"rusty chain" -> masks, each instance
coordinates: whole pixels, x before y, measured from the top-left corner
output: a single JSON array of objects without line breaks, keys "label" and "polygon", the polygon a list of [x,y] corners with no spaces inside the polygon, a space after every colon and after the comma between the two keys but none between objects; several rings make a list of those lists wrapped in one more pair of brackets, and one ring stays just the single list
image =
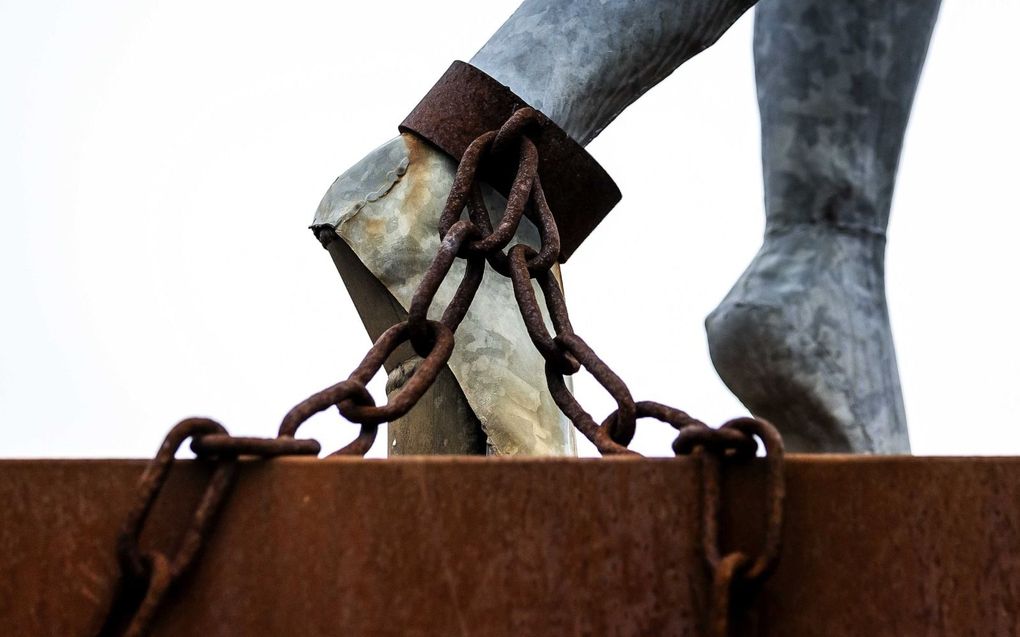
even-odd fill
[{"label": "rusty chain", "polygon": [[[455,333],[479,289],[488,263],[495,272],[509,278],[530,339],[545,361],[545,374],[552,398],[572,423],[603,455],[638,455],[627,447],[635,435],[637,419],[654,418],[678,430],[673,449],[678,456],[694,453],[702,459],[703,551],[713,578],[713,606],[709,624],[715,636],[722,637],[730,630],[731,607],[765,579],[775,567],[781,538],[784,489],[782,440],[769,423],[753,418],[737,419],[715,430],[680,410],[659,403],[634,400],[626,384],[573,329],[560,284],[553,269],[560,257],[560,236],[538,175],[539,154],[531,135],[542,125],[543,117],[531,107],[517,109],[500,129],[483,133],[470,144],[461,158],[439,224],[440,246],[412,298],[406,319],[383,332],[348,378],[305,399],[286,413],[275,438],[232,437],[219,423],[206,419],[187,419],[173,428],[139,481],[139,497],[121,533],[117,547],[122,581],[99,635],[144,635],[163,597],[193,563],[230,488],[238,456],[318,455],[320,447],[316,440],[294,438],[301,425],[313,415],[335,406],[343,417],[361,427],[355,440],[331,455],[364,455],[374,443],[379,425],[405,416],[434,382],[452,354]],[[721,463],[753,457],[757,450],[756,436],[762,440],[766,449],[768,505],[766,541],[757,559],[738,551],[721,555],[718,543]],[[173,556],[156,549],[142,550],[139,539],[149,512],[164,485],[178,447],[189,437],[197,458],[214,463],[204,494]],[[386,360],[405,341],[423,358],[406,382],[378,407],[366,387]],[[479,187],[487,162],[515,162],[517,167],[501,220],[494,228]],[[570,391],[564,378],[585,369],[617,403],[601,425],[583,408]],[[426,318],[438,291],[458,258],[466,260],[465,273],[439,321]],[[510,246],[524,217],[536,225],[542,245],[537,250],[523,243]],[[532,280],[537,282],[554,329],[550,335]],[[324,245],[336,237],[319,235]]]},{"label": "rusty chain", "polygon": [[[696,454],[700,459],[702,470],[702,532],[701,543],[705,560],[713,576],[711,613],[708,626],[712,637],[725,637],[734,634],[735,609],[741,607],[776,567],[781,546],[785,492],[783,441],[777,430],[766,421],[753,418],[739,418],[728,422],[716,430],[699,423],[682,429],[673,445],[677,455]],[[756,437],[762,440],[765,449],[766,479],[765,537],[758,554],[753,558],[743,551],[736,550],[723,554],[719,548],[722,493],[720,481],[720,466],[726,462],[740,462],[755,457],[757,449]]]},{"label": "rusty chain", "polygon": [[[111,604],[96,634],[102,637],[118,635],[138,637],[146,634],[159,606],[172,587],[192,566],[232,485],[239,456],[271,457],[283,455],[317,455],[320,450],[319,442],[309,439],[301,440],[285,435],[272,439],[230,437],[223,425],[207,418],[189,418],[180,422],[168,433],[155,457],[146,467],[138,482],[138,497],[129,513],[118,537],[117,552],[120,575]],[[213,467],[202,495],[175,549],[170,553],[158,548],[143,549],[141,539],[148,517],[166,483],[178,449],[190,437],[191,447],[199,459],[211,461]]]}]

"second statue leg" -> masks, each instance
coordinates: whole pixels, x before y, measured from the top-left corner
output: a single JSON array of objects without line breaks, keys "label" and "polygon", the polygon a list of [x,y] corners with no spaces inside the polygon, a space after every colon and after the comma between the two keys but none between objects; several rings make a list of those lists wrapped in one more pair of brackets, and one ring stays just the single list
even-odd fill
[{"label": "second statue leg", "polygon": [[725,299],[706,321],[711,357],[723,380],[753,413],[773,421],[783,433],[788,448],[796,451],[904,453],[910,448],[885,294],[884,267],[886,227],[901,147],[915,91],[939,7],[939,0],[766,0],[757,7],[754,48],[760,110],[767,224],[763,247]]}]

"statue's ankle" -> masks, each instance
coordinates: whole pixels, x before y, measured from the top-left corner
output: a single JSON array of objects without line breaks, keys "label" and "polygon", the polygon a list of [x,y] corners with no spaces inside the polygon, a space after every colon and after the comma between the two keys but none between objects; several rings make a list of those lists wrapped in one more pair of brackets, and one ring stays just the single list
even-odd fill
[{"label": "statue's ankle", "polygon": [[766,221],[765,234],[766,238],[798,233],[830,234],[834,236],[855,237],[882,241],[886,241],[886,229],[884,225],[859,221],[843,221],[835,219],[808,219],[804,220],[770,220]]}]

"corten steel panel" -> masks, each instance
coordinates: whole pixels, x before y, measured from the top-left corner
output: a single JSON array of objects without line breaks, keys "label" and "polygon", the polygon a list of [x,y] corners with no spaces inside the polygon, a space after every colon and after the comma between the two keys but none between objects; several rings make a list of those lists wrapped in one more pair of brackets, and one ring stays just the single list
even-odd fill
[{"label": "corten steel panel", "polygon": [[[458,458],[382,460],[290,460],[246,464],[197,568],[159,613],[157,635],[203,635],[698,635],[709,584],[699,552],[698,463],[692,459],[538,460]],[[1020,636],[1020,459],[984,459],[793,456],[788,461],[787,530],[781,566],[756,601],[754,616],[760,636]],[[144,463],[138,461],[0,461],[0,635],[83,635],[107,597],[115,574],[114,539]],[[727,505],[724,523],[740,546],[753,547],[759,527],[761,464],[735,468],[726,483]],[[185,517],[205,469],[193,462],[176,467],[153,519],[151,540],[164,546],[173,535],[175,515]]]}]

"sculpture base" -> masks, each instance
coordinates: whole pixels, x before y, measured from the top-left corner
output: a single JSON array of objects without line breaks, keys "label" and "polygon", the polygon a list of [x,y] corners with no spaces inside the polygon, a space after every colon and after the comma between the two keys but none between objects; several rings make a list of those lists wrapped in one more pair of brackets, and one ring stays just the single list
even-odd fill
[{"label": "sculpture base", "polygon": [[[710,586],[700,550],[699,465],[697,459],[509,459],[412,457],[382,461],[289,459],[243,463],[233,492],[196,567],[160,611],[154,634],[249,635],[700,635]],[[1020,458],[939,458],[838,456],[789,456],[787,464],[787,523],[780,567],[753,602],[751,617],[759,635],[1020,635]],[[114,549],[117,530],[132,501],[143,460],[2,460],[0,468],[0,627],[9,635],[81,635],[106,606],[117,571]],[[761,524],[761,463],[731,468],[725,482],[724,547],[756,551]],[[170,548],[187,519],[208,468],[193,461],[176,466],[143,541]]]}]

